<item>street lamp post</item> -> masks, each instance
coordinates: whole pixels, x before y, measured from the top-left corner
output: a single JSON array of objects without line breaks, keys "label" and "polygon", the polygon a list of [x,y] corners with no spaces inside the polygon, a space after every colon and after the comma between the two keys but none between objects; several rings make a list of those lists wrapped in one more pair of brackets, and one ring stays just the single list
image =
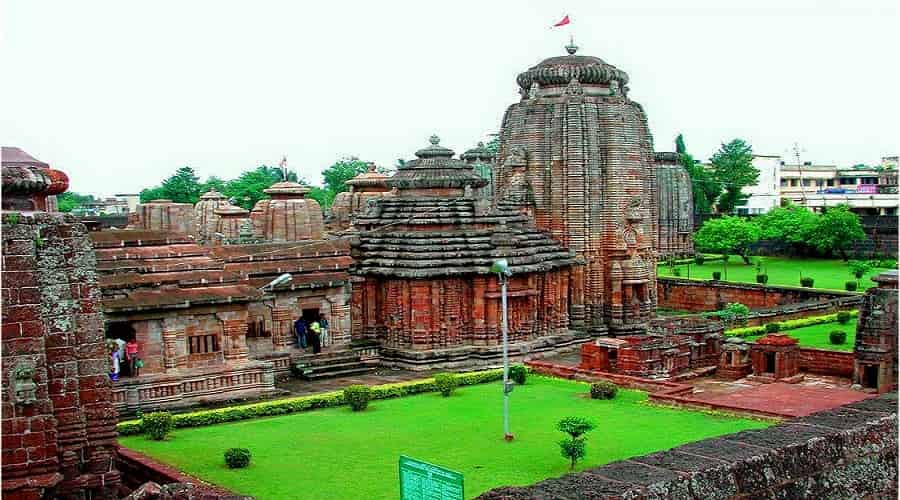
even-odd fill
[{"label": "street lamp post", "polygon": [[511,274],[508,263],[505,259],[499,259],[492,264],[491,271],[498,275],[498,279],[501,285],[501,309],[502,317],[501,321],[502,339],[503,373],[503,419],[504,439],[507,441],[513,441],[514,437],[509,428],[509,394],[512,390],[512,386],[509,380],[508,330],[508,321],[507,288],[508,278]]}]

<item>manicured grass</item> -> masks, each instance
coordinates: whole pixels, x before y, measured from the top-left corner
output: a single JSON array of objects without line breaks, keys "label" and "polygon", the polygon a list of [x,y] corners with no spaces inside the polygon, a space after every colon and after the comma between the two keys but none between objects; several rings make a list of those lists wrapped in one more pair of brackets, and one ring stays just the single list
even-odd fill
[{"label": "manicured grass", "polygon": [[[801,272],[804,277],[813,277],[815,288],[843,290],[846,281],[853,280],[846,263],[839,259],[815,259],[768,257],[752,257],[750,265],[745,264],[739,256],[731,256],[727,267],[727,281],[756,283],[756,273],[755,261],[762,261],[763,271],[769,275],[768,285],[800,286]],[[698,279],[711,279],[714,271],[722,271],[722,281],[726,280],[722,261],[705,263],[701,265],[693,264],[685,264],[676,266],[680,271],[680,277]],[[858,292],[876,285],[870,278],[886,270],[882,268],[876,268],[860,279]],[[661,263],[657,270],[659,276],[672,276],[670,268]]]},{"label": "manicured grass", "polygon": [[[434,393],[372,402],[364,413],[352,413],[347,406],[205,427],[176,430],[167,441],[154,442],[141,435],[119,439],[122,445],[142,452],[203,479],[261,500],[297,498],[320,499],[399,498],[398,460],[401,453],[464,473],[466,497],[473,497],[489,489],[504,485],[522,485],[567,473],[568,465],[556,444],[563,436],[554,426],[564,416],[590,417],[598,427],[588,435],[588,455],[578,468],[590,467],[711,437],[769,425],[764,422],[647,405],[645,392],[622,390],[613,401],[590,400],[588,384],[531,375],[526,385],[517,387],[511,395],[511,428],[517,439],[511,443],[503,442],[501,383],[492,383],[459,388],[449,399]],[[249,447],[253,458],[248,469],[230,470],[224,465],[223,454],[228,447]]]},{"label": "manicured grass", "polygon": [[[797,339],[798,339],[800,346],[813,348],[839,351],[852,352],[855,340],[856,326],[856,321],[852,320],[846,324],[842,325],[836,322],[816,325],[789,330],[781,332]],[[846,343],[837,345],[829,343],[829,333],[835,330],[839,330],[843,331],[847,334]],[[761,337],[761,336],[750,336],[746,337],[749,341],[754,341]]]}]

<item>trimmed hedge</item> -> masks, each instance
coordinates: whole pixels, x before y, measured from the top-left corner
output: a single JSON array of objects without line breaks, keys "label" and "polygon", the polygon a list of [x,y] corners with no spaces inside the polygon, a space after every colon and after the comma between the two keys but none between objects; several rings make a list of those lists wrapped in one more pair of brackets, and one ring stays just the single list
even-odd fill
[{"label": "trimmed hedge", "polygon": [[[778,323],[781,331],[790,330],[825,323],[837,322],[840,312],[831,314],[782,321]],[[750,336],[763,335],[767,333],[765,324],[759,326],[743,327],[726,330],[724,335],[729,336],[746,337]],[[849,313],[850,317],[857,317],[858,311],[854,310],[852,311],[841,311]]]},{"label": "trimmed hedge", "polygon": [[845,344],[847,335],[845,331],[839,330],[835,330],[829,333],[829,339],[830,343],[834,345],[838,345]]},{"label": "trimmed hedge", "polygon": [[224,454],[224,458],[227,466],[232,469],[237,468],[244,468],[249,465],[251,458],[251,454],[249,450],[245,448],[229,448]]},{"label": "trimmed hedge", "polygon": [[[256,418],[282,415],[316,409],[340,406],[346,404],[341,390],[325,393],[273,401],[172,415],[175,428],[197,427]],[[371,400],[388,399],[435,391],[437,390],[433,377],[420,380],[380,385],[371,387]],[[501,380],[503,376],[503,369],[493,369],[459,374],[455,377],[459,386],[473,385]],[[120,435],[135,435],[144,433],[141,420],[122,421],[116,426]]]}]

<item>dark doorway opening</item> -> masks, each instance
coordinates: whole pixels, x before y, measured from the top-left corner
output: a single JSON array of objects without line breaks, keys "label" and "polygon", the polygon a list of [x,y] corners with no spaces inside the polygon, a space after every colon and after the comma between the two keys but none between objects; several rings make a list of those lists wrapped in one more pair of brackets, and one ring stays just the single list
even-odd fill
[{"label": "dark doorway opening", "polygon": [[865,365],[863,375],[863,387],[871,389],[878,389],[879,365]]},{"label": "dark doorway opening", "polygon": [[308,325],[314,321],[319,321],[320,317],[320,313],[318,308],[314,309],[302,309],[302,317]]},{"label": "dark doorway opening", "polygon": [[119,369],[118,376],[133,376],[136,371],[127,360],[126,351],[126,343],[136,339],[136,333],[130,321],[115,321],[106,324],[105,336],[107,340],[107,354],[111,356],[113,350],[117,353]]},{"label": "dark doorway opening", "polygon": [[776,364],[775,357],[776,359],[775,353],[765,353],[765,373],[775,373],[775,368]]}]

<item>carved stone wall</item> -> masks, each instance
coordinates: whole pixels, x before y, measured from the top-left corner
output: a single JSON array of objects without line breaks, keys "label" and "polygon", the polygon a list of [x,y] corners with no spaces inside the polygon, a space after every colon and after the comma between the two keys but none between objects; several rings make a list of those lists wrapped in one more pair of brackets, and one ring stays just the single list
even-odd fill
[{"label": "carved stone wall", "polygon": [[499,203],[510,200],[531,205],[524,212],[532,212],[538,228],[549,232],[555,240],[572,250],[585,261],[584,282],[577,285],[583,292],[587,328],[593,332],[635,333],[644,330],[656,307],[655,251],[658,217],[653,146],[645,115],[640,105],[627,97],[627,74],[597,58],[574,55],[576,47],[570,47],[570,56],[549,58],[517,77],[523,99],[507,109],[501,128],[496,197]]},{"label": "carved stone wall", "polygon": [[655,153],[656,171],[658,181],[657,200],[659,211],[658,253],[660,257],[693,255],[694,251],[693,242],[693,200],[692,183],[687,171],[679,163],[680,156],[676,153],[664,152]]},{"label": "carved stone wall", "polygon": [[855,360],[853,377],[854,382],[868,389],[884,392],[896,389],[898,382],[898,271],[892,271],[881,274],[872,279],[878,283],[877,287],[868,290],[859,314],[854,351]]},{"label": "carved stone wall", "polygon": [[4,498],[114,498],[120,478],[114,464],[117,413],[112,404],[109,362],[105,347],[94,259],[84,226],[70,217],[43,213],[28,216],[4,212],[3,216],[2,421],[2,486]]},{"label": "carved stone wall", "polygon": [[138,204],[136,211],[136,229],[194,234],[196,230],[194,219],[194,206],[188,203],[175,203],[170,200],[154,200],[148,203]]}]

